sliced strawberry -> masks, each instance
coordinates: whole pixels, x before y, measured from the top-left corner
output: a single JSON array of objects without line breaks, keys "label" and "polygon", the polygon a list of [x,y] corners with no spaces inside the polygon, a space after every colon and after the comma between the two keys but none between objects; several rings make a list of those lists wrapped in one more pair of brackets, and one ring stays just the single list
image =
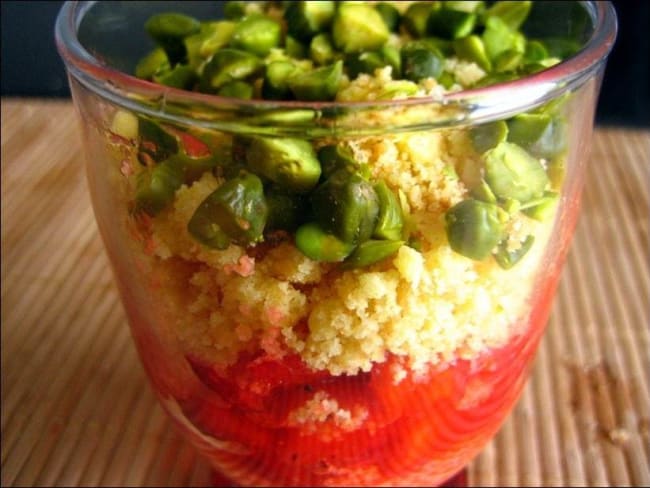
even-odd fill
[{"label": "sliced strawberry", "polygon": [[309,390],[311,385],[319,382],[329,377],[329,373],[322,371],[315,371],[308,368],[297,355],[288,355],[281,358],[275,358],[265,354],[256,356],[248,354],[242,354],[239,361],[235,364],[221,370],[192,357],[187,358],[192,368],[202,382],[222,396],[234,406],[240,407],[246,410],[267,411],[266,403],[272,399],[272,394],[281,395],[283,391],[290,393],[297,389]]}]

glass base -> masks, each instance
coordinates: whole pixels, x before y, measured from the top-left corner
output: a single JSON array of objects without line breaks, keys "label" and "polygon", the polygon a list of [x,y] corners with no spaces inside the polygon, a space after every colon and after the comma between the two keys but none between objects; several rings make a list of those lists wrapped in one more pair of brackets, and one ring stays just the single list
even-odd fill
[{"label": "glass base", "polygon": [[[443,488],[456,488],[467,487],[467,468],[463,468],[455,475],[439,486]],[[212,487],[238,487],[240,486],[227,478],[217,471],[212,471]]]}]

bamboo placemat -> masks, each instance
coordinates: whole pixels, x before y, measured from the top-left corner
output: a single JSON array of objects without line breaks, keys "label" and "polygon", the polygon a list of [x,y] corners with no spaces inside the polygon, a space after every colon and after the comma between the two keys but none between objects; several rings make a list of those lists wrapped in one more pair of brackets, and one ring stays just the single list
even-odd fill
[{"label": "bamboo placemat", "polygon": [[[193,449],[175,433],[152,394],[136,355],[92,215],[84,175],[78,122],[70,101],[2,99],[2,261],[2,339],[1,486],[208,486],[211,477],[209,468],[198,459]],[[600,128],[596,131],[578,228],[558,292],[547,333],[537,357],[533,374],[519,403],[497,437],[468,468],[468,484],[475,486],[645,486],[650,485],[650,309],[649,220],[650,168],[650,131]]]}]

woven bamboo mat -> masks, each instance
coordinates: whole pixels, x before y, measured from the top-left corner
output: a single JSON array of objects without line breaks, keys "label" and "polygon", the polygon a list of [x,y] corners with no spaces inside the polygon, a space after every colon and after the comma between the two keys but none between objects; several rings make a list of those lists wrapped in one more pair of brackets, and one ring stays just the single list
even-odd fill
[{"label": "woven bamboo mat", "polygon": [[[211,473],[189,445],[176,434],[151,393],[133,347],[92,214],[86,188],[76,114],[69,102],[3,99],[2,104],[2,285],[2,405],[1,486],[208,486]],[[649,241],[650,132],[600,127],[596,132],[578,229],[560,286],[547,333],[537,357],[533,374],[520,402],[496,438],[467,469],[468,483],[473,486],[645,486],[650,485],[650,297]]]}]

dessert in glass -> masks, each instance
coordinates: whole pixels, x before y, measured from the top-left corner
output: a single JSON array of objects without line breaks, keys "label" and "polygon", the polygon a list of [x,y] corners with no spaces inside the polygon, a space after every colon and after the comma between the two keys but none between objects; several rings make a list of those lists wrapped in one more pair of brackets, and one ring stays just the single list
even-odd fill
[{"label": "dessert in glass", "polygon": [[87,177],[96,218],[142,363],[164,410],[220,475],[239,485],[323,486],[438,485],[459,471],[492,439],[520,396],[548,318],[552,300],[576,222],[600,82],[617,27],[613,7],[605,2],[73,2],[64,4],[56,24],[57,46],[66,66],[87,152]]}]

